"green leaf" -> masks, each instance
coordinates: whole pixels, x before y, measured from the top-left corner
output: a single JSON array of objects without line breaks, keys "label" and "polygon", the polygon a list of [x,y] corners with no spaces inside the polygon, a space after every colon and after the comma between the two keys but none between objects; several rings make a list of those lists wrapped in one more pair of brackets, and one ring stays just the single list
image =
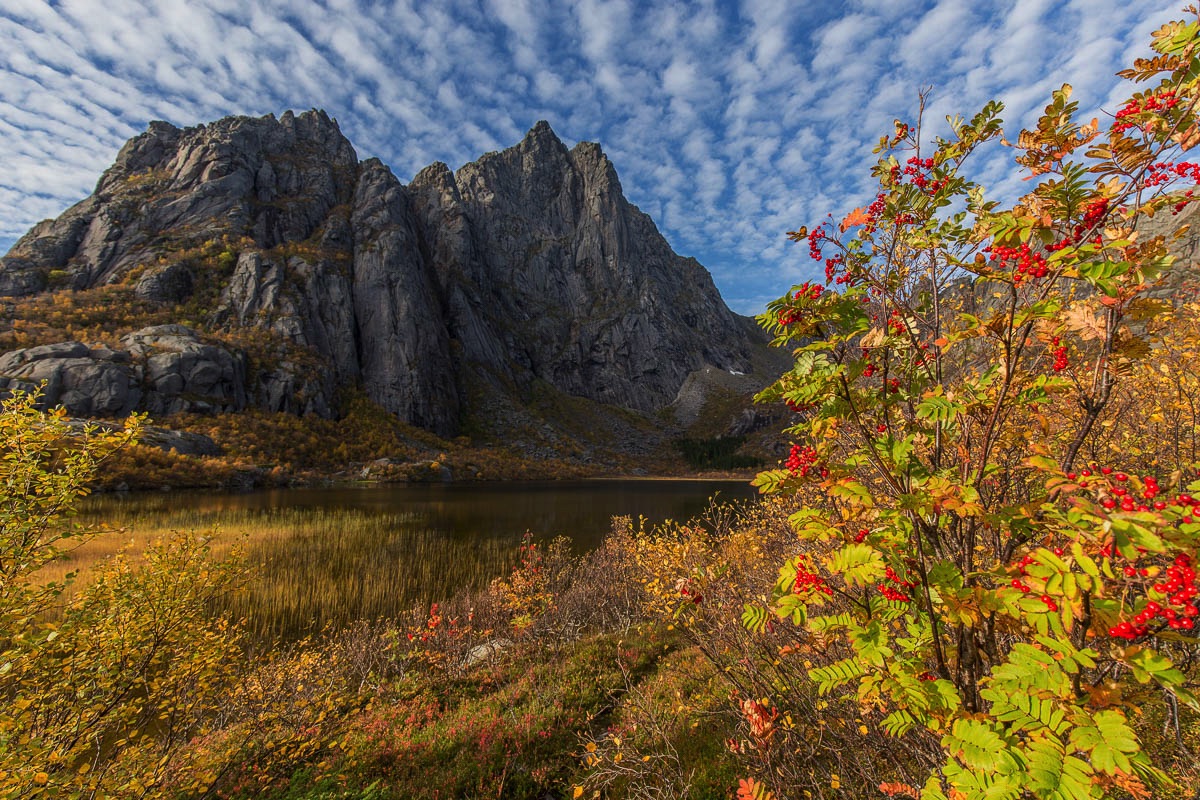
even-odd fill
[{"label": "green leaf", "polygon": [[809,677],[817,683],[819,694],[824,695],[866,674],[866,669],[857,657],[843,659],[828,666],[814,669],[809,671]]},{"label": "green leaf", "polygon": [[851,478],[841,478],[828,488],[828,493],[831,497],[840,498],[852,505],[871,508],[876,505],[869,489],[861,483]]},{"label": "green leaf", "polygon": [[887,715],[880,723],[881,727],[887,735],[898,738],[914,728],[917,724],[916,718],[906,710],[903,707]]},{"label": "green leaf", "polygon": [[751,485],[757,487],[762,494],[772,494],[778,492],[781,486],[792,474],[786,470],[779,469],[775,470],[769,470],[758,473],[751,483]]},{"label": "green leaf", "polygon": [[767,609],[757,604],[745,604],[741,618],[744,627],[754,633],[762,633],[766,628],[766,624],[769,617],[769,613]]},{"label": "green leaf", "polygon": [[886,630],[876,621],[872,621],[865,626],[856,626],[850,629],[850,637],[851,643],[859,657],[867,664],[877,667],[883,667],[886,661],[894,656],[894,651],[887,646],[888,638]]},{"label": "green leaf", "polygon": [[965,412],[966,407],[964,404],[955,402],[943,396],[930,396],[923,399],[917,404],[916,411],[917,418],[935,422],[948,423],[952,421],[959,415]]},{"label": "green leaf", "polygon": [[790,619],[795,626],[803,626],[807,619],[807,603],[795,594],[789,594],[780,598],[775,604],[774,612],[780,619]]},{"label": "green leaf", "polygon": [[995,773],[1011,770],[1013,765],[1008,755],[1009,747],[1002,735],[987,721],[972,719],[959,719],[954,722],[951,732],[942,738],[942,745],[969,770],[988,773]]},{"label": "green leaf", "polygon": [[1159,684],[1165,687],[1174,687],[1182,685],[1184,681],[1184,676],[1175,666],[1172,660],[1166,656],[1151,649],[1136,646],[1125,649],[1125,662],[1131,669],[1136,679],[1143,684],[1152,679]]},{"label": "green leaf", "polygon": [[886,572],[886,566],[881,554],[871,545],[864,543],[850,543],[830,555],[827,562],[830,571],[842,575],[847,584],[859,586],[870,586],[883,577]]},{"label": "green leaf", "polygon": [[1073,748],[1085,754],[1095,769],[1108,774],[1129,773],[1133,771],[1130,756],[1139,752],[1139,743],[1136,736],[1127,724],[1124,716],[1119,710],[1105,709],[1093,715],[1091,725],[1080,725],[1071,730],[1070,741]]}]

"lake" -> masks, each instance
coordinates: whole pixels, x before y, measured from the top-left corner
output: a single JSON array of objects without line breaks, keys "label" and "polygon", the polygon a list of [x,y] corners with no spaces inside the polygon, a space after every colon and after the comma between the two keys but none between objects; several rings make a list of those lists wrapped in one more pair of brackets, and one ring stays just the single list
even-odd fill
[{"label": "lake", "polygon": [[612,516],[644,517],[651,523],[688,520],[703,513],[713,497],[719,502],[745,501],[757,495],[746,480],[593,480],[589,481],[456,484],[416,484],[268,490],[236,495],[187,492],[94,495],[82,505],[81,519],[129,529],[77,552],[75,562],[82,565],[127,543],[134,550],[174,529],[212,532],[220,552],[242,536],[253,577],[249,587],[230,600],[230,609],[260,635],[291,638],[320,630],[324,625],[385,617],[447,597],[464,588],[480,588],[512,567],[520,541],[528,530],[540,541],[566,535],[580,553],[597,545],[608,531]]}]

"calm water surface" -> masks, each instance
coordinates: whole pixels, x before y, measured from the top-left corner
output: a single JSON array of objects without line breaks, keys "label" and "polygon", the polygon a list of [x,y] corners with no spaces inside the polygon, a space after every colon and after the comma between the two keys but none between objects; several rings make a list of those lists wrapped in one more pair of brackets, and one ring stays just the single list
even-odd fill
[{"label": "calm water surface", "polygon": [[216,532],[225,542],[243,533],[254,579],[229,605],[259,633],[292,637],[356,619],[386,617],[467,589],[480,588],[512,567],[520,540],[528,530],[540,540],[566,535],[580,552],[596,546],[609,530],[612,516],[644,517],[651,523],[688,520],[703,513],[713,498],[720,502],[745,501],[757,495],[746,481],[646,480],[599,480],[595,481],[401,485],[270,490],[237,495],[194,493],[107,495],[88,499],[83,515],[127,528],[132,542],[180,529]]}]

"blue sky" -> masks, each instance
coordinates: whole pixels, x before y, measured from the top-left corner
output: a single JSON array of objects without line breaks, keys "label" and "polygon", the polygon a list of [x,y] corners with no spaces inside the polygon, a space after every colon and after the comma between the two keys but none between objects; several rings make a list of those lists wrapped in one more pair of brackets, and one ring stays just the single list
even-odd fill
[{"label": "blue sky", "polygon": [[[652,216],[676,251],[706,265],[731,308],[752,315],[794,283],[818,274],[804,247],[788,243],[784,232],[869,202],[871,149],[895,118],[912,119],[919,89],[932,87],[927,118],[973,113],[991,97],[1004,101],[1009,130],[1031,122],[1058,84],[1072,82],[1086,119],[1114,112],[1124,93],[1113,73],[1147,52],[1151,30],[1182,15],[1180,0],[914,0],[691,2],[488,0],[273,0],[63,0],[3,0],[0,23],[0,253],[38,220],[56,215],[88,193],[123,143],[158,118],[184,127],[233,114],[259,115],[318,107],[334,116],[362,158],[379,157],[405,182],[435,159],[454,167],[514,143],[539,119],[546,119],[565,142],[599,141],[616,166],[628,199]],[[1022,185],[1011,178],[1004,152],[981,160],[977,175],[997,198],[1015,197]]]}]

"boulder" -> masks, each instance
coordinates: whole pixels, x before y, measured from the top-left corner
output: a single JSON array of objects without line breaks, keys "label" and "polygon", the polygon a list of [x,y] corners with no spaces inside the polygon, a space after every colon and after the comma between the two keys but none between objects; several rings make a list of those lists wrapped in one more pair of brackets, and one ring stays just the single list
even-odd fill
[{"label": "boulder", "polygon": [[72,416],[124,416],[139,407],[142,396],[128,355],[101,348],[94,349],[80,342],[65,342],[9,352],[0,357],[0,388],[11,390],[41,391],[40,405],[47,408],[62,405]]},{"label": "boulder", "polygon": [[145,392],[142,407],[153,416],[184,412],[207,413],[242,410],[247,407],[245,356],[217,345],[205,343],[193,330],[181,325],[163,325],[144,328],[127,335],[121,341],[138,367]]}]

